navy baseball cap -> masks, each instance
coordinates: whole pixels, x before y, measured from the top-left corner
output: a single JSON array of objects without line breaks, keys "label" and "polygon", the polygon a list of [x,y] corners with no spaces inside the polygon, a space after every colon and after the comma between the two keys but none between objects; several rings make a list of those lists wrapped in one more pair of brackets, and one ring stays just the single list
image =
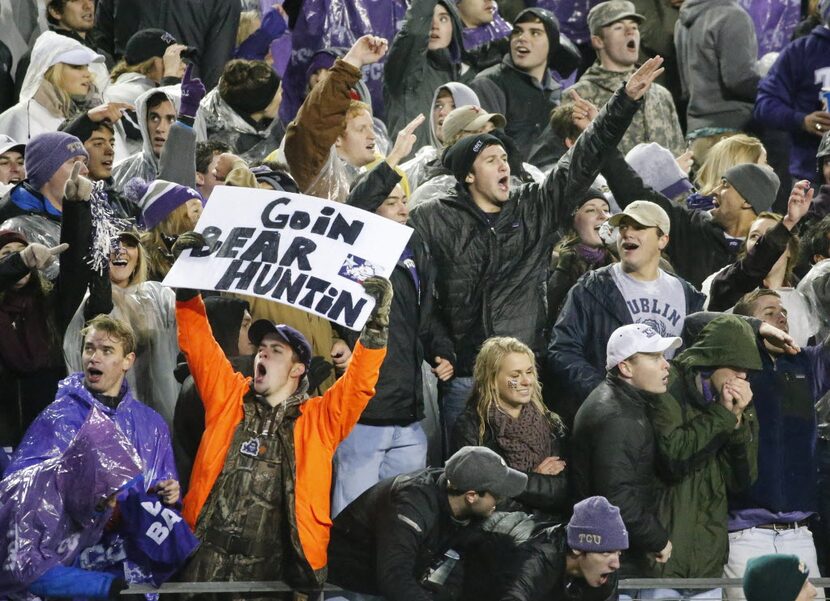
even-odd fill
[{"label": "navy baseball cap", "polygon": [[276,334],[280,339],[291,347],[305,366],[307,372],[309,368],[312,354],[311,347],[304,335],[296,329],[284,324],[277,324],[265,319],[261,319],[254,322],[251,326],[248,333],[250,342],[258,347],[262,340],[267,334],[272,333]]}]

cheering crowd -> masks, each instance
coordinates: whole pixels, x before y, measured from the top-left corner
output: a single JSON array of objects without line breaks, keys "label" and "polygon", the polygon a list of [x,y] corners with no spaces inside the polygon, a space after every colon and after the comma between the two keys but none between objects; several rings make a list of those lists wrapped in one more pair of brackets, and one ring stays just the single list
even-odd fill
[{"label": "cheering crowd", "polygon": [[[0,0],[0,599],[117,598],[130,584],[208,583],[194,598],[247,599],[602,601],[616,598],[775,601],[806,601],[825,594],[807,579],[830,571],[830,45],[830,0],[285,0]],[[325,199],[408,226],[411,236],[390,273],[361,280],[374,308],[358,332],[278,298],[163,285],[179,256],[206,257],[216,248],[200,217],[208,202],[246,202],[246,188]],[[743,579],[743,587],[627,590],[625,578]],[[291,592],[221,592],[219,582],[283,582]]]}]

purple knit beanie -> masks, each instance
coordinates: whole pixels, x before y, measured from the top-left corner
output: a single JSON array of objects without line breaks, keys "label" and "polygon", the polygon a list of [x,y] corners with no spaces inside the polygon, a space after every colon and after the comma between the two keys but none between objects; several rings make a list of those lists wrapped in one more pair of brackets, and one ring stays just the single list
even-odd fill
[{"label": "purple knit beanie", "polygon": [[619,508],[610,504],[605,497],[595,496],[585,499],[574,506],[573,515],[567,527],[567,540],[569,548],[585,552],[609,552],[625,550],[629,548],[628,534],[621,517]]},{"label": "purple knit beanie", "polygon": [[204,206],[204,200],[199,192],[192,188],[160,179],[148,183],[138,178],[132,178],[125,187],[125,195],[138,205],[142,213],[142,219],[145,229],[150,230],[163,221],[171,212],[191,199],[199,199]]},{"label": "purple knit beanie", "polygon": [[30,139],[26,146],[26,150],[24,162],[28,181],[32,188],[39,191],[60,168],[64,162],[74,157],[82,156],[88,158],[88,154],[80,140],[75,136],[62,132],[52,132],[38,135]]}]

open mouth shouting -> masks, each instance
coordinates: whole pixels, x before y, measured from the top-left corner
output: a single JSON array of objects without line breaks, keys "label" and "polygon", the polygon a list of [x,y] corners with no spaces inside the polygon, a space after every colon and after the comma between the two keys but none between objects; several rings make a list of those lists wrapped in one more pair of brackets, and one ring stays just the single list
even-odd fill
[{"label": "open mouth shouting", "polygon": [[254,384],[261,384],[264,380],[267,374],[267,367],[262,362],[258,362],[256,366],[254,377]]},{"label": "open mouth shouting", "polygon": [[498,179],[498,187],[500,191],[505,192],[509,192],[509,176],[506,175]]},{"label": "open mouth shouting", "polygon": [[640,246],[638,243],[630,241],[625,241],[621,243],[621,248],[624,253],[628,253],[636,251]]},{"label": "open mouth shouting", "polygon": [[100,382],[103,376],[103,371],[92,366],[88,366],[85,373],[87,381],[92,384],[96,384]]}]

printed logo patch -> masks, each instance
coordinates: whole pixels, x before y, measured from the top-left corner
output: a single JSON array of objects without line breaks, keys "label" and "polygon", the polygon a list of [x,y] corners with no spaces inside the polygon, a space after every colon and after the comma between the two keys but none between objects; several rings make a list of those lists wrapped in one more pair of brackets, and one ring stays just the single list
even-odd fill
[{"label": "printed logo patch", "polygon": [[349,254],[338,272],[339,275],[356,282],[361,283],[368,278],[379,273],[378,267],[366,260],[356,256]]}]

